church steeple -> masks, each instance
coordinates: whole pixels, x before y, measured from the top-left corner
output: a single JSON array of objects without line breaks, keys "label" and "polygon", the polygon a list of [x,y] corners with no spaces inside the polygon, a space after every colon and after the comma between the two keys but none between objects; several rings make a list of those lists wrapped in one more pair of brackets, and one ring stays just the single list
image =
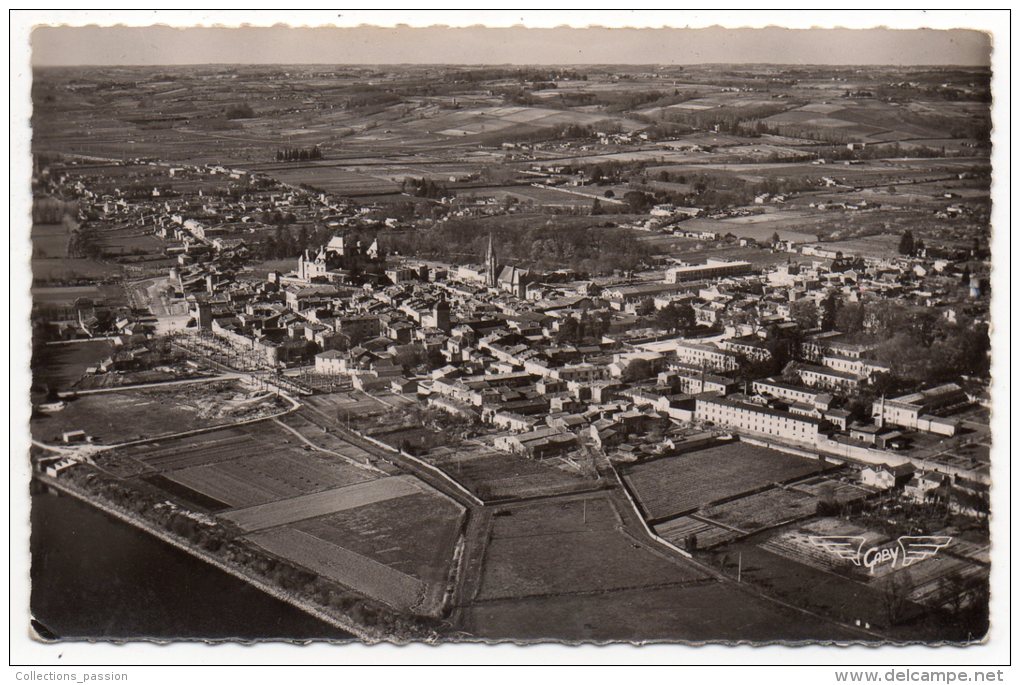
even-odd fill
[{"label": "church steeple", "polygon": [[490,287],[496,287],[498,276],[498,270],[496,254],[492,235],[490,231],[486,255],[486,284]]}]

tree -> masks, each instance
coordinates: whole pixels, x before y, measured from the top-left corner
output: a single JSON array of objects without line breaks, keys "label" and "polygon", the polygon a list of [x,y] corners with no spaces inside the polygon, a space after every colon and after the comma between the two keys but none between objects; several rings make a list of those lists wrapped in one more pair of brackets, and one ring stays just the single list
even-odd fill
[{"label": "tree", "polygon": [[836,325],[837,315],[843,304],[842,299],[837,291],[833,290],[828,293],[821,303],[821,325],[824,330],[832,330]]},{"label": "tree", "polygon": [[604,213],[602,207],[600,200],[596,197],[593,201],[591,211],[591,215],[595,216],[596,215],[600,215]]},{"label": "tree", "polygon": [[622,377],[625,382],[636,382],[648,378],[652,373],[651,363],[646,359],[638,357],[630,362],[624,371]]},{"label": "tree", "polygon": [[656,312],[655,308],[654,301],[651,297],[645,297],[638,305],[635,310],[636,314],[643,317],[648,316]]},{"label": "tree", "polygon": [[820,311],[817,305],[813,300],[804,299],[794,302],[790,307],[790,318],[797,323],[798,327],[803,330],[809,330],[818,327]]},{"label": "tree", "polygon": [[566,317],[560,324],[555,336],[558,343],[569,342],[579,342],[580,324],[574,317]]},{"label": "tree", "polygon": [[835,317],[835,328],[845,333],[852,334],[859,333],[864,330],[865,314],[865,307],[861,302],[855,303],[848,303],[838,308]]},{"label": "tree", "polygon": [[654,320],[656,325],[671,332],[681,331],[686,332],[696,326],[696,315],[694,309],[688,303],[681,304],[673,302],[669,304],[655,314]]},{"label": "tree", "polygon": [[886,615],[890,625],[896,625],[903,619],[909,606],[909,594],[913,586],[909,570],[905,570],[887,575],[882,587],[885,604]]},{"label": "tree", "polygon": [[915,248],[914,238],[911,231],[907,228],[902,235],[899,243],[898,250],[900,254],[910,256],[914,254]]}]

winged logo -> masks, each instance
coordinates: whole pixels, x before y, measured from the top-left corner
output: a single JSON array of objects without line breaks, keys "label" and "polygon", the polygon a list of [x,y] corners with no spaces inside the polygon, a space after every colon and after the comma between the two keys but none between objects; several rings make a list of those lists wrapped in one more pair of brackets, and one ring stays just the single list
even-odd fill
[{"label": "winged logo", "polygon": [[808,536],[809,543],[822,549],[837,557],[851,562],[856,566],[866,566],[872,574],[880,564],[888,563],[892,567],[896,567],[897,563],[903,568],[932,557],[941,549],[949,545],[952,539],[950,536],[900,536],[894,546],[864,548],[866,541],[865,536]]},{"label": "winged logo", "polygon": [[952,539],[950,536],[901,536],[898,540],[903,556],[900,564],[905,567],[933,556],[941,549],[949,545]]},{"label": "winged logo", "polygon": [[848,560],[857,566],[861,566],[863,555],[863,548],[866,538],[862,536],[809,536],[808,541],[812,544],[821,548],[842,559]]}]

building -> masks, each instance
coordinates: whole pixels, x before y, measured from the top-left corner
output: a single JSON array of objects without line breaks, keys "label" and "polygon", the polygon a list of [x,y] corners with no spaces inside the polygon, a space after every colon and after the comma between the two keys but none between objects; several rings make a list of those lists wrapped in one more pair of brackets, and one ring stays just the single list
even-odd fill
[{"label": "building", "polygon": [[711,369],[715,371],[732,371],[739,368],[739,358],[735,353],[723,350],[713,346],[699,343],[681,341],[676,344],[675,354],[678,361],[684,364]]},{"label": "building", "polygon": [[497,437],[494,443],[494,447],[499,450],[538,459],[558,454],[577,446],[577,438],[571,433],[554,428],[548,427],[525,433]]},{"label": "building", "polygon": [[858,376],[826,367],[807,364],[797,364],[797,372],[804,384],[813,388],[822,388],[842,392],[853,392],[861,386],[861,380]]},{"label": "building", "polygon": [[909,462],[894,466],[886,464],[868,465],[861,472],[860,477],[862,484],[881,490],[887,490],[906,484],[913,476],[915,469]]},{"label": "building", "polygon": [[878,422],[951,437],[956,434],[957,428],[956,422],[936,416],[931,413],[969,404],[969,398],[960,386],[953,382],[918,392],[891,399],[882,398],[872,404],[872,416]]},{"label": "building", "polygon": [[736,276],[750,275],[754,273],[752,265],[745,261],[734,261],[710,258],[703,264],[684,264],[668,269],[665,278],[665,283],[674,284],[689,281]]},{"label": "building", "polygon": [[817,406],[820,402],[824,404],[823,409],[828,408],[833,398],[826,393],[820,393],[811,388],[789,384],[775,378],[766,378],[753,381],[752,390],[758,394],[772,397],[792,402],[797,402]]},{"label": "building", "polygon": [[718,397],[697,397],[695,408],[695,419],[704,422],[710,422],[715,425],[764,436],[770,436],[783,440],[812,444],[816,441],[824,424],[822,420],[813,417],[797,415],[756,405],[746,404]]}]

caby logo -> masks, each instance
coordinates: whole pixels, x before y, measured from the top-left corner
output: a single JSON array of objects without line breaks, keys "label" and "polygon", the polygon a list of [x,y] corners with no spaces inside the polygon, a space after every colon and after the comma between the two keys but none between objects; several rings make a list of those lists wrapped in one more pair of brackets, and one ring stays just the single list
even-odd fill
[{"label": "caby logo", "polygon": [[933,556],[941,549],[949,545],[952,539],[950,536],[900,536],[895,545],[884,547],[873,547],[863,550],[867,539],[862,536],[810,536],[807,541],[842,559],[849,560],[856,566],[865,566],[873,575],[877,566],[887,563],[894,568],[898,565],[903,568]]}]

